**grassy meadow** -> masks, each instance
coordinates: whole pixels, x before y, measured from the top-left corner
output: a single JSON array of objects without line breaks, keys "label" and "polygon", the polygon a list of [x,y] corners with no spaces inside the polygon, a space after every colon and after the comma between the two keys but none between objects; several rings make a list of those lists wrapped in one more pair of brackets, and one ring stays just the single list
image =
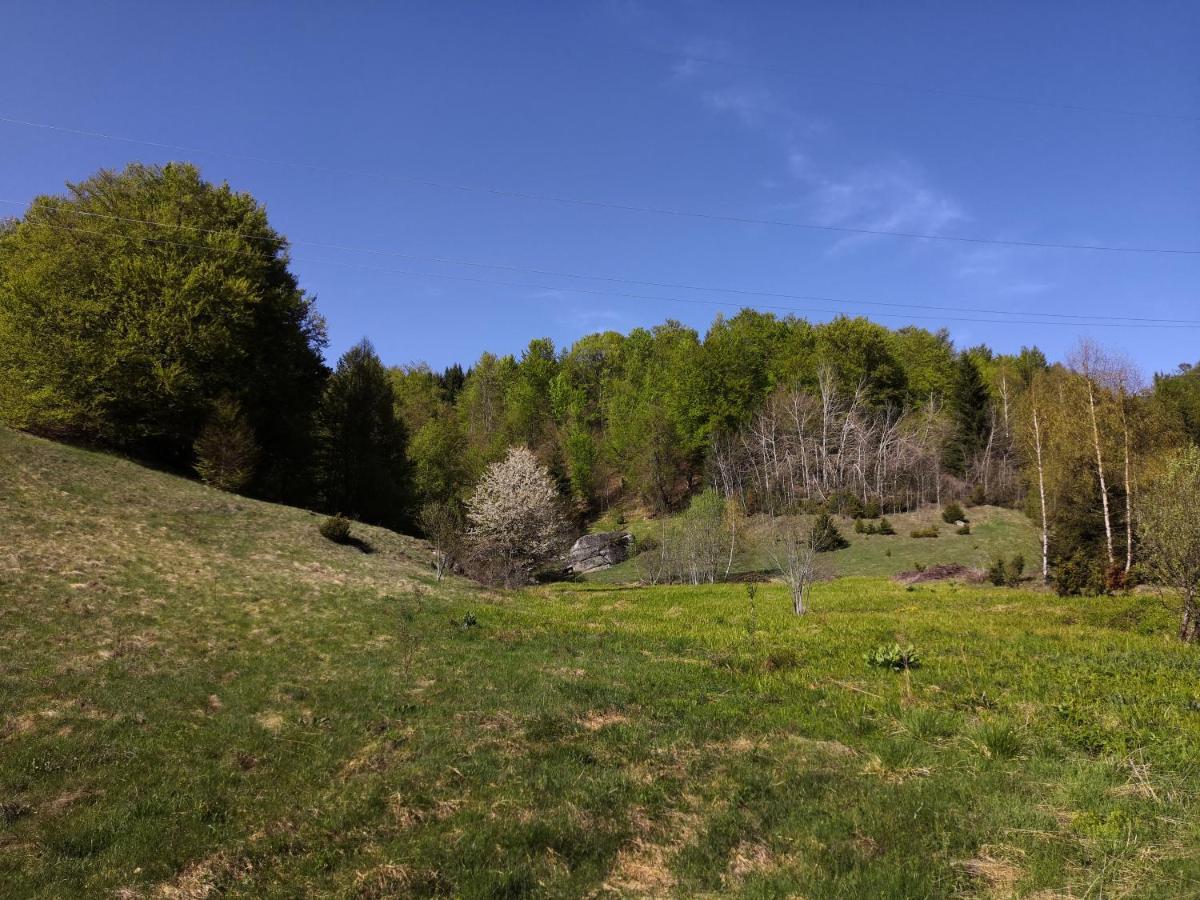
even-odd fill
[{"label": "grassy meadow", "polygon": [[[1200,655],[1174,640],[1174,615],[1153,595],[1061,599],[1045,592],[938,583],[906,587],[883,577],[891,565],[960,561],[948,552],[994,556],[988,526],[1022,548],[1033,536],[1002,510],[972,511],[978,534],[911,541],[905,517],[893,517],[900,539],[854,536],[838,570],[861,573],[816,586],[810,616],[793,617],[782,586],[639,587],[589,582],[492,593],[458,579],[435,585],[423,544],[376,528],[355,528],[372,552],[323,541],[312,513],[246,500],[113,458],[0,430],[0,894],[6,897],[698,897],[1200,897]],[[862,654],[892,640],[917,647],[922,666],[905,674],[866,667]],[[895,539],[892,557],[873,548]]]},{"label": "grassy meadow", "polygon": [[[918,568],[943,563],[984,570],[998,555],[1010,560],[1017,553],[1025,557],[1027,574],[1040,571],[1041,550],[1039,533],[1029,519],[1019,511],[993,506],[980,506],[967,508],[971,534],[958,535],[954,526],[943,521],[940,509],[932,507],[909,513],[888,514],[895,535],[855,534],[853,518],[834,516],[838,528],[850,546],[822,556],[822,563],[827,575],[891,576]],[[771,522],[764,516],[755,516],[743,521],[730,570],[733,575],[768,572],[773,568],[768,549]],[[598,524],[594,530],[626,529],[639,540],[660,538],[662,522],[636,516],[623,525],[612,515]],[[601,583],[625,583],[639,580],[639,564],[635,557],[611,568],[587,574],[586,579]],[[911,538],[912,530],[936,528],[937,538]],[[803,525],[811,521],[812,516],[797,516]]]}]

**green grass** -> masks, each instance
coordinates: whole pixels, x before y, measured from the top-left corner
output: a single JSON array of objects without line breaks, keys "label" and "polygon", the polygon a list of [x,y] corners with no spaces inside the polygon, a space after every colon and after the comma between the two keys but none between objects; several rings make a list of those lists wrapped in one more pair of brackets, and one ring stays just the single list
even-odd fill
[{"label": "green grass", "polygon": [[[356,528],[375,553],[324,542],[310,513],[236,498],[107,457],[0,431],[0,883],[5,897],[587,896],[906,897],[1012,896],[1186,897],[1199,895],[1200,655],[1173,640],[1173,616],[1146,596],[1064,600],[1048,594],[947,584],[904,587],[880,578],[848,578],[816,586],[810,616],[795,618],[779,585],[759,586],[753,612],[743,586],[639,588],[578,583],[500,595],[460,582],[433,586],[421,544],[376,529]],[[861,654],[893,640],[917,646],[923,665],[907,674],[867,668]]]},{"label": "green grass", "polygon": [[[1036,528],[1023,513],[990,505],[967,509],[971,524],[971,534],[956,535],[955,527],[942,521],[940,509],[932,507],[913,513],[888,515],[897,533],[891,536],[855,534],[853,518],[835,517],[839,529],[850,545],[846,549],[822,554],[822,563],[836,575],[863,575],[889,577],[898,573],[941,563],[954,563],[982,570],[999,555],[1007,559],[1018,553],[1025,557],[1027,573],[1037,569],[1040,561],[1040,545]],[[755,516],[745,523],[732,569],[732,573],[766,572],[772,568],[766,546],[769,526],[765,517]],[[635,558],[608,569],[589,574],[586,579],[600,583],[631,583],[638,580],[638,564]],[[639,539],[660,536],[661,521],[638,519],[623,526]],[[936,527],[938,538],[911,538],[912,529]],[[806,523],[812,517],[797,517]]]}]

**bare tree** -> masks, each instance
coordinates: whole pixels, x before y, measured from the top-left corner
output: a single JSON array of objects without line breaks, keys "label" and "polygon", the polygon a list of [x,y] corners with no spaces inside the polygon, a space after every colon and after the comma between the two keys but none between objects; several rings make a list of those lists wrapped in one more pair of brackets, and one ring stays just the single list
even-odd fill
[{"label": "bare tree", "polygon": [[463,538],[463,517],[457,505],[450,502],[430,503],[423,506],[418,514],[417,523],[431,545],[437,582],[441,582],[446,571],[452,569],[458,560]]},{"label": "bare tree", "polygon": [[1037,395],[1032,385],[1029,390],[1029,404],[1031,413],[1033,441],[1038,482],[1040,505],[1042,560],[1042,579],[1044,584],[1048,579],[1049,565],[1049,533],[1046,494],[1045,467],[1043,453],[1042,431],[1040,421]]},{"label": "bare tree", "polygon": [[1085,383],[1101,501],[1106,540],[1106,549],[1109,566],[1115,565],[1114,539],[1102,448],[1102,444],[1097,412],[1098,372],[1102,363],[1101,352],[1095,344],[1088,340],[1082,340],[1077,350],[1073,355],[1072,364],[1081,375]]},{"label": "bare tree", "polygon": [[1182,614],[1179,635],[1186,642],[1200,642],[1200,529],[1197,525],[1197,512],[1200,508],[1200,449],[1193,445],[1176,451],[1168,457],[1162,474],[1151,482],[1142,497],[1138,529],[1149,570],[1157,581],[1179,592],[1182,603]]},{"label": "bare tree", "polygon": [[817,575],[817,552],[810,533],[804,532],[797,523],[780,519],[775,522],[769,550],[774,566],[788,586],[795,615],[804,615],[808,610],[808,592]]}]

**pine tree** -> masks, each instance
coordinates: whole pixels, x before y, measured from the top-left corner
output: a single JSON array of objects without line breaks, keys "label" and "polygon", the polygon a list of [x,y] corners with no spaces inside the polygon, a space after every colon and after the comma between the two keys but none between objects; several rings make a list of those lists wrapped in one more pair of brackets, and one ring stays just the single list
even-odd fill
[{"label": "pine tree", "polygon": [[974,457],[985,446],[988,424],[987,413],[989,397],[985,383],[975,362],[967,353],[959,355],[948,405],[953,424],[953,431],[946,449],[945,463],[948,470],[959,477],[964,476]]},{"label": "pine tree", "polygon": [[329,380],[318,414],[318,478],[322,503],[328,511],[347,515],[365,522],[396,528],[407,524],[407,481],[406,436],[402,423],[395,417],[393,389],[389,375],[369,342],[365,339],[343,354]]}]

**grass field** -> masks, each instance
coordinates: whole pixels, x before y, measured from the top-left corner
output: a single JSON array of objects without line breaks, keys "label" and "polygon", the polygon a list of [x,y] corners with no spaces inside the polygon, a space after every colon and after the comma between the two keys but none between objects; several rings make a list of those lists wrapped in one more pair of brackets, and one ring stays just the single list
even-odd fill
[{"label": "grass field", "polygon": [[[1200,897],[1200,655],[1173,640],[1174,617],[1151,596],[1063,600],[1043,593],[942,584],[913,586],[860,576],[817,585],[810,616],[794,618],[778,585],[760,586],[752,608],[743,586],[645,588],[571,583],[500,595],[460,582],[433,586],[421,544],[372,528],[357,529],[374,553],[323,542],[310,513],[237,498],[108,457],[0,431],[0,895],[7,897],[613,896],[878,897]],[[893,639],[917,645],[923,665],[907,675],[867,668],[861,654]]]},{"label": "grass field", "polygon": [[[957,535],[954,526],[943,522],[940,508],[929,507],[913,513],[901,513],[887,516],[897,532],[891,536],[855,534],[853,519],[834,517],[839,529],[851,546],[839,551],[823,554],[822,563],[831,575],[864,575],[889,577],[898,573],[941,563],[956,563],[970,568],[983,569],[998,555],[1008,559],[1017,554],[1024,555],[1029,574],[1039,570],[1041,550],[1037,530],[1027,517],[1018,511],[992,506],[980,506],[967,509],[972,532],[968,535]],[[768,572],[773,566],[766,546],[770,538],[768,521],[759,515],[744,522],[730,571],[735,574]],[[602,583],[631,583],[638,580],[638,563],[635,557],[609,569],[588,574],[587,580]],[[661,522],[642,518],[621,527],[610,521],[601,524],[600,529],[622,527],[633,532],[639,540],[660,535]],[[914,529],[929,527],[938,529],[938,538],[914,538],[910,536]],[[805,523],[813,517],[796,517]]]}]

